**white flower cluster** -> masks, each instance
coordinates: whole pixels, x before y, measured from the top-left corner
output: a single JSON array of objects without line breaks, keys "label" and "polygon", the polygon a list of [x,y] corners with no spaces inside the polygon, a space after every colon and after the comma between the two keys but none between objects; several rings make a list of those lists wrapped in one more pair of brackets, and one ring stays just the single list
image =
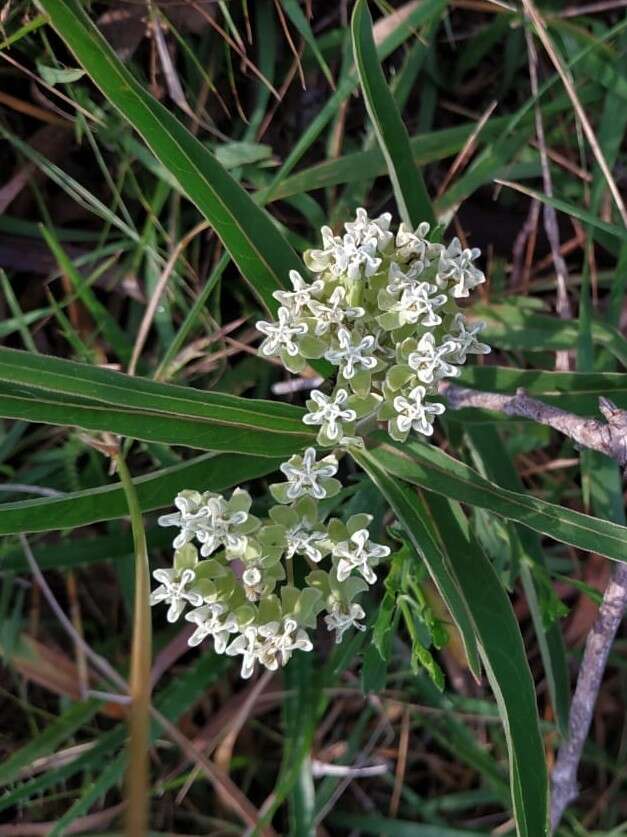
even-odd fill
[{"label": "white flower cluster", "polygon": [[478,249],[463,249],[457,237],[447,246],[427,240],[429,225],[422,222],[414,232],[402,223],[395,235],[390,229],[391,219],[389,212],[371,220],[364,209],[358,208],[355,220],[345,224],[345,235],[336,237],[329,227],[322,227],[322,248],[304,253],[304,264],[317,278],[308,284],[297,271],[289,272],[293,290],[273,293],[279,304],[277,323],[261,321],[256,326],[265,336],[259,348],[261,355],[279,357],[288,370],[300,373],[310,359],[324,358],[339,369],[334,389],[330,396],[314,389],[304,421],[319,428],[318,444],[331,447],[358,442],[354,435],[356,422],[370,415],[388,422],[388,431],[395,440],[404,441],[412,430],[428,436],[432,434],[434,418],[445,411],[444,405],[432,400],[441,379],[458,375],[469,354],[485,354],[491,349],[477,339],[483,323],[468,325],[456,301],[469,296],[469,292],[486,279],[474,263],[480,254]]},{"label": "white flower cluster", "polygon": [[[182,491],[175,499],[176,512],[159,517],[160,526],[174,526],[179,530],[172,543],[175,550],[173,568],[156,570],[153,575],[160,584],[151,595],[151,604],[168,604],[167,619],[174,623],[189,606],[185,618],[195,626],[188,643],[193,647],[212,636],[216,653],[242,656],[241,677],[251,677],[256,661],[272,671],[286,664],[295,650],[311,651],[313,646],[307,630],[315,628],[319,614],[325,612],[325,624],[339,643],[348,628],[365,629],[360,622],[366,613],[354,599],[376,581],[375,566],[391,552],[388,547],[371,542],[369,532],[370,514],[355,514],[345,523],[335,518],[323,523],[318,517],[318,501],[338,493],[341,486],[335,475],[339,464],[332,454],[316,462],[315,448],[308,448],[302,456],[294,455],[280,467],[287,480],[269,488],[278,505],[272,507],[264,522],[250,514],[251,499],[248,493],[237,488],[228,500],[212,492]],[[302,560],[309,568],[302,590],[285,581],[287,563]]]}]

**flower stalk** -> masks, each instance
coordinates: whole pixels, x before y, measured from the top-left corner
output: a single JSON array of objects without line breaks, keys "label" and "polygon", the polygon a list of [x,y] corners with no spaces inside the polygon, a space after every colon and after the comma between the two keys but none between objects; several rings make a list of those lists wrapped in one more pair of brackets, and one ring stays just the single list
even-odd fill
[{"label": "flower stalk", "polygon": [[150,606],[150,576],[145,532],[140,508],[134,485],[122,454],[118,452],[113,457],[128,504],[134,545],[135,567],[135,584],[133,614],[133,625],[129,685],[131,701],[128,720],[129,732],[126,783],[127,806],[125,821],[125,834],[129,837],[147,833],[148,826],[149,774],[149,741],[151,647],[152,641]]}]

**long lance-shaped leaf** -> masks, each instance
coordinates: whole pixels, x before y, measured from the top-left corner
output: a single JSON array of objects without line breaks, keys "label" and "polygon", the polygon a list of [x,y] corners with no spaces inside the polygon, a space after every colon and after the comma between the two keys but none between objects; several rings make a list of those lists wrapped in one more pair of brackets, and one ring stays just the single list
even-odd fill
[{"label": "long lance-shaped leaf", "polygon": [[420,171],[414,161],[408,133],[387,83],[378,59],[372,31],[373,23],[366,0],[358,0],[354,8],[351,25],[351,30],[354,56],[366,107],[375,130],[378,141],[386,161],[396,200],[402,220],[413,229],[422,221],[427,221],[433,226],[436,222],[430,199]]},{"label": "long lance-shaped leaf", "polygon": [[182,190],[196,205],[213,227],[245,278],[268,309],[274,312],[278,306],[271,293],[286,284],[290,269],[303,270],[301,261],[270,218],[238,184],[216,159],[179,121],[173,114],[150,95],[145,88],[120,61],[78,2],[74,0],[40,0],[40,5],[49,17],[53,26],[94,82],[108,99],[140,134],[160,161],[174,177]]},{"label": "long lance-shaped leaf", "polygon": [[410,491],[382,468],[373,455],[364,451],[352,454],[383,494],[434,578],[465,641],[471,638],[471,646],[481,654],[506,732],[512,782],[512,797],[518,832],[521,837],[535,837],[546,833],[547,811],[547,777],[533,683],[518,625],[508,598],[493,568],[473,538],[459,506],[430,494],[428,501]]},{"label": "long lance-shaped leaf", "polygon": [[0,348],[0,416],[81,428],[91,431],[108,431],[132,438],[211,450],[222,450],[270,456],[289,455],[312,440],[313,436],[301,421],[302,411],[289,405],[212,393],[157,382],[57,358],[14,350]]},{"label": "long lance-shaped leaf", "polygon": [[[548,684],[549,692],[559,730],[567,738],[570,695],[570,681],[564,640],[558,618],[547,625],[540,604],[540,593],[538,581],[532,571],[532,561],[546,571],[547,565],[538,534],[521,525],[509,523],[509,535],[515,548],[523,554],[520,563],[520,576],[529,606]],[[498,481],[505,487],[515,491],[522,491],[524,487],[511,456],[499,434],[488,428],[470,427],[466,432],[472,456],[479,470],[487,477]]]},{"label": "long lance-shaped leaf", "polygon": [[[282,460],[233,454],[206,454],[133,480],[142,513],[171,505],[175,494],[184,489],[221,492],[232,486],[267,475],[277,469]],[[0,504],[0,535],[68,529],[123,517],[129,512],[125,497],[120,484],[116,483],[54,497]]]},{"label": "long lance-shaped leaf", "polygon": [[381,466],[394,476],[460,502],[488,509],[505,518],[517,521],[534,530],[581,549],[598,553],[618,561],[627,561],[627,527],[622,526],[550,503],[530,495],[506,489],[483,477],[476,471],[430,444],[412,442],[403,446],[389,442],[388,437],[379,432],[375,437],[382,442],[371,454]]},{"label": "long lance-shaped leaf", "polygon": [[254,421],[244,420],[240,411],[230,420],[194,419],[145,410],[132,410],[85,401],[73,400],[33,390],[27,394],[20,394],[18,389],[6,384],[4,393],[0,393],[0,415],[9,418],[76,428],[92,432],[109,432],[133,439],[172,445],[179,445],[201,450],[238,452],[271,457],[289,456],[312,441],[314,437],[295,428],[292,432],[279,429],[275,426],[273,430],[254,427]]},{"label": "long lance-shaped leaf", "polygon": [[430,573],[460,632],[471,671],[478,680],[481,674],[480,660],[475,637],[464,597],[457,589],[446,566],[442,552],[425,522],[415,514],[415,496],[408,488],[389,476],[372,455],[364,451],[351,451],[352,457],[366,472],[394,510],[399,520],[405,529],[418,555],[422,557]]},{"label": "long lance-shaped leaf", "polygon": [[547,833],[548,817],[548,780],[534,687],[521,634],[511,604],[495,571],[473,536],[459,504],[434,495],[429,495],[418,504],[417,514],[429,513],[440,537],[451,573],[459,589],[464,595],[479,642],[480,651],[506,733],[509,756],[513,807],[519,837],[541,837]]}]

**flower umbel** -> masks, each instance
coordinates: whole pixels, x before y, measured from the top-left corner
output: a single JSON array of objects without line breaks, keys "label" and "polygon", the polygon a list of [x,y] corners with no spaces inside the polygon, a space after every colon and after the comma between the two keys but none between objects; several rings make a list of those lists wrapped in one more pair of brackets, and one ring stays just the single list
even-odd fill
[{"label": "flower umbel", "polygon": [[[489,347],[477,339],[483,325],[479,323],[467,324],[457,302],[465,297],[486,279],[476,262],[481,252],[475,248],[464,248],[456,237],[447,246],[429,239],[430,225],[422,222],[415,230],[401,224],[395,233],[389,212],[372,219],[363,208],[357,208],[355,219],[345,222],[343,234],[337,235],[327,225],[321,229],[322,247],[304,253],[304,264],[316,277],[309,285],[300,273],[290,272],[293,291],[275,291],[275,297],[281,304],[277,324],[262,322],[258,327],[266,336],[259,349],[263,355],[279,354],[287,369],[301,373],[309,360],[323,357],[338,368],[334,391],[319,400],[318,390],[303,421],[319,426],[318,444],[329,446],[360,444],[352,426],[347,432],[341,424],[386,421],[394,439],[413,431],[428,436],[433,434],[433,419],[443,413],[442,404],[435,407],[428,399],[437,393],[441,379],[457,376],[469,355],[488,353]],[[419,385],[426,389],[418,407],[415,392]],[[355,412],[355,419],[347,419],[341,414],[349,409]],[[358,405],[349,402],[351,393],[358,398]]]},{"label": "flower umbel", "polygon": [[[199,558],[198,546],[188,542],[175,552],[173,568],[156,570],[154,576],[161,584],[151,595],[151,604],[167,603],[167,620],[174,622],[190,607],[184,618],[195,627],[187,642],[194,647],[211,638],[216,653],[242,657],[241,677],[251,677],[257,663],[271,670],[284,666],[296,651],[312,651],[313,643],[309,631],[316,627],[320,613],[326,611],[326,624],[340,642],[348,629],[363,630],[364,610],[355,600],[376,578],[371,567],[389,555],[390,548],[371,542],[368,528],[372,519],[368,514],[352,515],[344,525],[337,517],[323,523],[319,516],[318,499],[308,492],[288,503],[279,495],[280,504],[271,508],[267,519],[261,521],[249,514],[250,497],[237,488],[229,500],[209,492],[197,495],[221,510],[221,516],[245,513],[246,521],[237,516],[238,525],[247,527],[244,548],[236,554],[229,550],[224,536],[222,546],[205,559]],[[340,485],[331,475],[337,472],[337,461],[333,455],[316,462],[315,450],[311,447],[301,456],[293,457],[281,467],[288,477],[287,487],[297,487],[296,492],[327,490],[330,482]],[[286,581],[286,567],[293,569],[297,562],[311,569],[301,589]],[[202,548],[202,532],[193,537]],[[171,525],[170,515],[162,518],[165,525]],[[203,506],[196,496],[197,512]],[[272,488],[287,489],[284,484]],[[288,577],[296,577],[295,569]]]},{"label": "flower umbel", "polygon": [[[304,253],[304,263],[315,279],[292,269],[289,274],[290,288],[273,292],[278,305],[276,321],[256,324],[263,337],[258,350],[263,357],[277,356],[291,372],[302,372],[310,360],[324,359],[338,368],[334,381],[310,392],[303,424],[317,428],[317,444],[333,452],[318,457],[314,446],[292,456],[279,467],[285,480],[269,487],[276,503],[263,521],[250,514],[252,499],[238,488],[229,499],[211,492],[181,491],[174,500],[175,510],[158,518],[160,525],[177,527],[173,568],[154,571],[159,585],[151,595],[151,604],[166,603],[168,621],[175,621],[189,608],[185,617],[194,627],[188,643],[194,647],[211,637],[216,653],[241,657],[241,677],[250,678],[257,663],[272,671],[284,666],[297,651],[310,652],[320,615],[338,643],[350,629],[364,630],[365,610],[356,599],[378,580],[375,568],[391,554],[389,546],[371,541],[372,516],[360,512],[342,520],[349,503],[326,503],[342,489],[336,477],[341,451],[364,442],[358,434],[365,427],[385,422],[391,438],[403,443],[412,431],[429,438],[446,407],[435,399],[441,379],[458,376],[469,355],[488,353],[489,347],[478,339],[484,324],[467,321],[457,302],[486,280],[476,263],[480,253],[454,239],[446,246],[429,238],[429,224],[393,229],[389,212],[373,219],[360,207],[339,236],[328,226],[321,228],[322,247]],[[324,519],[332,506],[339,517]]]}]

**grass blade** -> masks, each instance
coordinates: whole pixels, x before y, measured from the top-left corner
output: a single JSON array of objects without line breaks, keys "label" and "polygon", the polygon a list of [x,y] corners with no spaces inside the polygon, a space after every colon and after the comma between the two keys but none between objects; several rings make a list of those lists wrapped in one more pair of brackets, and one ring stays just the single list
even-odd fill
[{"label": "grass blade", "polygon": [[387,83],[379,62],[372,32],[373,24],[366,0],[357,0],[352,17],[351,28],[354,56],[365,103],[387,165],[400,215],[403,221],[413,229],[422,221],[427,221],[432,227],[436,223],[430,199],[421,174],[414,161],[407,131]]}]

